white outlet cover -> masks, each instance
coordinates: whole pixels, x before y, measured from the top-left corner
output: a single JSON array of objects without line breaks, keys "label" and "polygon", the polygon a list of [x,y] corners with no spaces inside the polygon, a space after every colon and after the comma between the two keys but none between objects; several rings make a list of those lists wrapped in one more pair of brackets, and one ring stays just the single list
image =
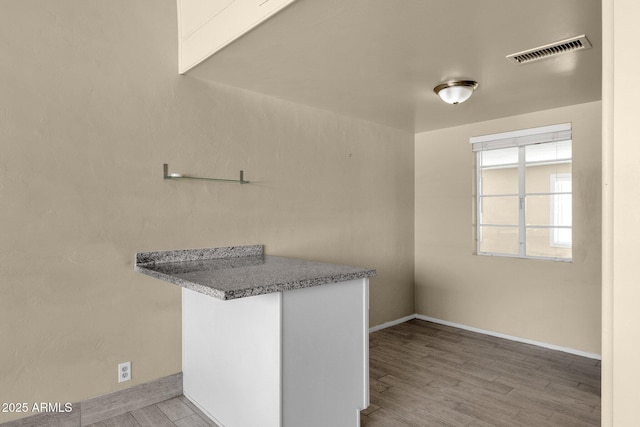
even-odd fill
[{"label": "white outlet cover", "polygon": [[131,363],[130,361],[118,364],[118,382],[120,383],[122,382],[131,380]]}]

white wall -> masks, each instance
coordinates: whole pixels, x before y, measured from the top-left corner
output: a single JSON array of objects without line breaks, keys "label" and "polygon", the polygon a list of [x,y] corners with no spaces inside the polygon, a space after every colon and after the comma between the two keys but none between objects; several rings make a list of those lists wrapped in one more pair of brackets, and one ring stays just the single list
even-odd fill
[{"label": "white wall", "polygon": [[638,102],[640,90],[637,85],[628,84],[637,77],[640,61],[636,42],[640,15],[640,3],[634,0],[603,0],[603,33],[604,37],[603,62],[603,185],[604,192],[603,227],[603,298],[602,313],[603,319],[602,426],[630,426],[638,424],[638,385],[640,381],[640,366],[637,361],[640,350],[640,312],[638,308],[640,301],[638,246],[640,239],[640,230],[638,226],[640,191],[640,145],[638,141]]},{"label": "white wall", "polygon": [[[600,354],[601,266],[601,197],[600,190],[601,168],[601,102],[595,102],[416,134],[415,161],[415,252],[416,310],[420,314],[469,326],[592,353]],[[572,121],[573,129],[573,263],[474,255],[475,239],[473,226],[474,158],[469,141],[469,137]]]}]

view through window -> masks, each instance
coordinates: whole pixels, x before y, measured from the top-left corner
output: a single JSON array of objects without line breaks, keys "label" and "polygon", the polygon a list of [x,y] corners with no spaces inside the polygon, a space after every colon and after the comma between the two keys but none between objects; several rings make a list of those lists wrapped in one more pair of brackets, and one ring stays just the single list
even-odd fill
[{"label": "view through window", "polygon": [[497,255],[530,258],[539,258],[570,261],[572,257],[572,145],[570,124],[564,124],[472,138],[473,149],[477,154],[477,252],[481,255]]}]

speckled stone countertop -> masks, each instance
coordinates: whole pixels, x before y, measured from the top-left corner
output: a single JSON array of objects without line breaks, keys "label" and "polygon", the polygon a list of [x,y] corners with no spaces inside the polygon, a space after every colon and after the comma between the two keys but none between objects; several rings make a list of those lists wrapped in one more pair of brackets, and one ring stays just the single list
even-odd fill
[{"label": "speckled stone countertop", "polygon": [[375,276],[375,270],[275,256],[264,256],[262,245],[183,250],[159,252],[146,252],[136,254],[135,271],[220,299],[226,300],[285,291]]}]

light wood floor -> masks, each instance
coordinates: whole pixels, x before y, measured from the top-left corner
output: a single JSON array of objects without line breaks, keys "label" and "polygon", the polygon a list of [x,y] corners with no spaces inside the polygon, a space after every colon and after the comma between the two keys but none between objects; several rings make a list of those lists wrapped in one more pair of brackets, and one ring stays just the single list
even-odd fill
[{"label": "light wood floor", "polygon": [[543,427],[600,426],[600,361],[418,320],[414,320],[371,334],[370,341],[371,406],[363,412],[361,426],[366,427],[447,426],[528,426]]},{"label": "light wood floor", "polygon": [[[371,406],[362,413],[362,427],[485,426],[521,426],[544,427],[600,426],[600,362],[594,360],[418,320],[414,320],[370,334],[370,360]],[[179,397],[94,424],[89,427],[218,427],[184,397]]]},{"label": "light wood floor", "polygon": [[140,409],[96,423],[90,425],[89,427],[219,427],[210,420],[185,397],[181,396]]}]

